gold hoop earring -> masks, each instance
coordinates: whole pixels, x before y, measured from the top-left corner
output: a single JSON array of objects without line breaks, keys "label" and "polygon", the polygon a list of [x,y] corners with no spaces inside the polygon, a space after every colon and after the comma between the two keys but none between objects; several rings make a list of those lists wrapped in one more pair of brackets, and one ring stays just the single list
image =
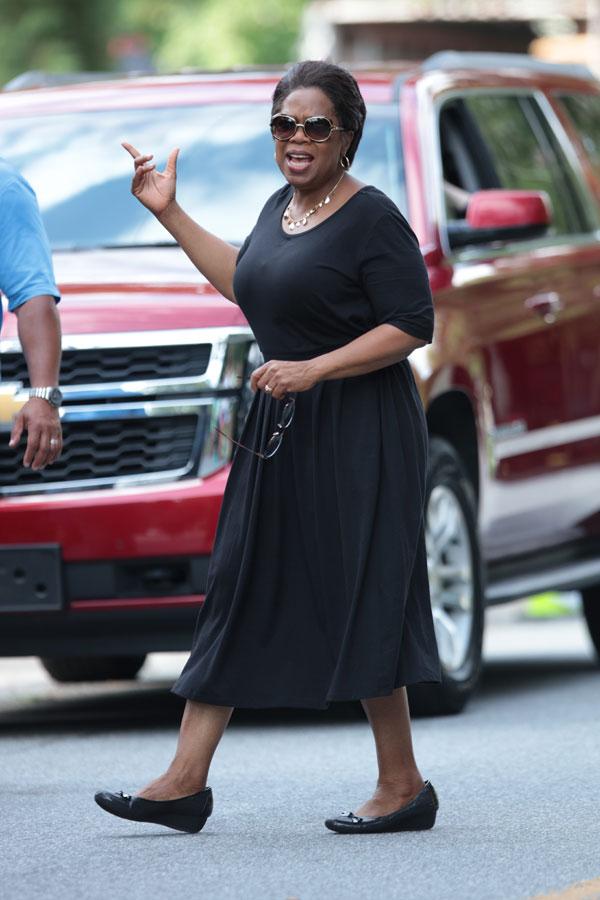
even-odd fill
[{"label": "gold hoop earring", "polygon": [[340,158],[340,163],[341,167],[345,170],[349,169],[351,164],[349,159],[347,155],[345,155]]}]

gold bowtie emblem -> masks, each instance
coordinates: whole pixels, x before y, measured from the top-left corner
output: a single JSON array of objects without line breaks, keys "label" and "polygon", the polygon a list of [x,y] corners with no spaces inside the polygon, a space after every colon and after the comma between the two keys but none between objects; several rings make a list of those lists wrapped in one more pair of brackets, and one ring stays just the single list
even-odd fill
[{"label": "gold bowtie emblem", "polygon": [[23,385],[19,382],[4,385],[0,384],[0,431],[10,431],[14,417],[28,400],[28,395],[27,391],[23,389]]}]

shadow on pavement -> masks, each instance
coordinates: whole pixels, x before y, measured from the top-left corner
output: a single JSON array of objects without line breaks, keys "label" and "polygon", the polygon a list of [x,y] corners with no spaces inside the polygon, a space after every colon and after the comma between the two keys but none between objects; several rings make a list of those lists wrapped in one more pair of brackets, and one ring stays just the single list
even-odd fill
[{"label": "shadow on pavement", "polygon": [[529,694],[557,687],[570,685],[574,687],[582,680],[582,676],[600,676],[598,665],[593,659],[548,659],[540,658],[527,660],[518,659],[486,663],[477,693],[478,698],[495,698],[512,695],[516,692]]},{"label": "shadow on pavement", "polygon": [[[105,686],[82,685],[80,694],[73,696],[73,687],[69,686],[69,696],[56,696],[41,699],[29,698],[18,704],[13,702],[9,708],[0,709],[0,733],[74,729],[96,730],[178,728],[184,701],[170,692],[171,682],[111,683]],[[529,695],[560,686],[576,688],[579,683],[599,674],[597,666],[591,660],[579,659],[558,660],[532,659],[486,663],[477,695],[477,708],[487,700]],[[364,721],[364,716],[359,703],[334,703],[326,711],[281,709],[267,710],[236,710],[230,727],[262,726],[302,726],[322,723]],[[473,707],[467,706],[466,712],[477,712]]]},{"label": "shadow on pavement", "polygon": [[[145,682],[144,684],[124,683],[122,689],[112,689],[102,694],[95,684],[93,694],[87,693],[90,685],[82,685],[82,696],[55,697],[25,702],[21,705],[13,705],[8,709],[0,709],[0,735],[4,732],[23,732],[81,727],[87,730],[107,730],[139,728],[178,728],[185,701],[169,692],[171,682]],[[335,703],[327,711],[290,709],[256,710],[236,710],[230,728],[261,724],[300,726],[327,721],[355,721],[364,717],[359,703]]]}]

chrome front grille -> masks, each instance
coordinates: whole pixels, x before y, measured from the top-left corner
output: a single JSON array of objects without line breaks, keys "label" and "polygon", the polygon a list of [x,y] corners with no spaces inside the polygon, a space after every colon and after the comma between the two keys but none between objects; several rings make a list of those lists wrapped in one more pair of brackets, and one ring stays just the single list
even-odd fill
[{"label": "chrome front grille", "polygon": [[[106,383],[133,380],[170,379],[197,377],[205,374],[210,358],[211,344],[181,345],[174,344],[166,346],[111,347],[67,350],[62,355],[60,381],[61,387],[102,382]],[[7,352],[0,357],[0,380],[28,384],[27,365],[21,352]]]},{"label": "chrome front grille", "polygon": [[[172,417],[104,419],[65,423],[63,427],[63,451],[60,458],[51,468],[38,472],[15,465],[15,452],[0,451],[0,482],[5,488],[25,486],[43,491],[54,482],[69,483],[81,489],[81,482],[94,482],[98,484],[104,481],[168,471],[183,474],[192,457],[198,422],[197,415]],[[23,438],[17,453],[23,455],[26,442]]]},{"label": "chrome front grille", "polygon": [[[26,438],[17,450],[8,447],[6,434],[0,436],[0,495],[41,493],[155,483],[205,475],[226,464],[229,448],[214,440],[215,427],[234,432],[253,338],[249,327],[236,327],[96,335],[71,335],[64,338],[61,386],[65,397],[61,415],[65,449],[56,464],[41,472],[33,472],[20,466]],[[5,411],[0,430],[6,432],[11,425],[5,409],[12,403],[13,414],[26,400],[26,368],[16,341],[0,342],[0,409]]]}]

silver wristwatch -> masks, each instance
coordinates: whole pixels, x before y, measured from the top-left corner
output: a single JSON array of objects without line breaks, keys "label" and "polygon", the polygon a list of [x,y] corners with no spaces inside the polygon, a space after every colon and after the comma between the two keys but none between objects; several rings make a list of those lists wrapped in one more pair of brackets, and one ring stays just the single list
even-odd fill
[{"label": "silver wristwatch", "polygon": [[59,387],[55,386],[50,386],[48,387],[41,387],[31,388],[29,391],[29,398],[38,398],[46,400],[52,406],[57,409],[61,406],[63,399],[63,394]]}]

